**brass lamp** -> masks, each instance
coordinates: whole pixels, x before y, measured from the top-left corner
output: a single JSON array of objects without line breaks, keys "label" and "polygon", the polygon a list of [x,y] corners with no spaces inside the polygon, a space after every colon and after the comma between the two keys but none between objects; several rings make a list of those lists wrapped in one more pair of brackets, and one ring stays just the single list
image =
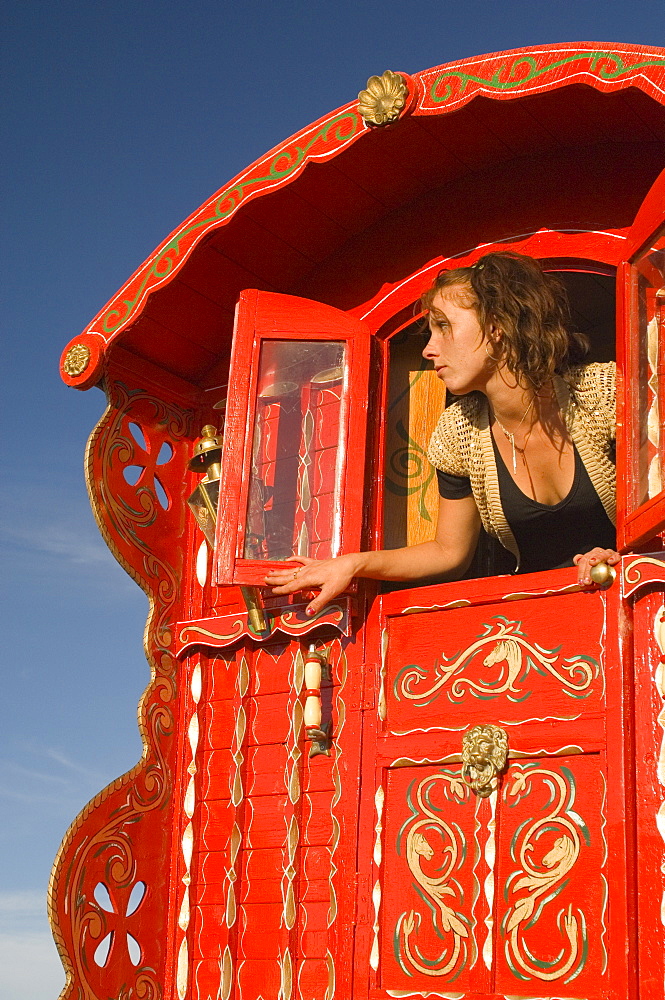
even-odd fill
[{"label": "brass lamp", "polygon": [[204,477],[188,499],[188,504],[211,549],[215,546],[215,528],[219,498],[221,463],[222,436],[217,434],[217,429],[212,425],[205,425],[202,430],[202,435],[196,444],[192,458],[188,464],[188,468],[195,473],[204,474]]},{"label": "brass lamp", "polygon": [[[199,474],[204,473],[204,477],[188,499],[188,504],[211,549],[214,550],[215,540],[215,530],[219,498],[221,467],[222,436],[213,425],[205,425],[202,429],[202,435],[196,445],[188,467],[192,471]],[[258,588],[254,587],[241,587],[242,596],[248,611],[248,619],[251,627],[257,634],[266,631],[267,625]]]}]

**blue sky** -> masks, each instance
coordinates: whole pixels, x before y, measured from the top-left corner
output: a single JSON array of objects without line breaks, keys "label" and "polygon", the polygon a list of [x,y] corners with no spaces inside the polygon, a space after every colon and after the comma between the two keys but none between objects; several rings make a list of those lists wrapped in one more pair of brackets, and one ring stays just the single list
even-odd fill
[{"label": "blue sky", "polygon": [[57,996],[64,979],[47,927],[44,899],[51,864],[68,823],[94,793],[137,761],[140,751],[135,707],[149,674],[140,646],[147,601],[109,555],[89,513],[82,472],[84,441],[104,408],[102,392],[77,393],[60,383],[57,364],[60,352],[162,239],[215,190],[262,153],[318,117],[353,99],[370,75],[392,69],[413,72],[466,56],[527,45],[584,39],[665,45],[665,6],[661,0],[465,0],[357,2],[172,2],[154,3],[6,0],[0,22],[4,141],[2,274],[2,517],[0,522],[3,656],[0,743],[0,965],[3,970],[0,1000],[42,1000]]}]

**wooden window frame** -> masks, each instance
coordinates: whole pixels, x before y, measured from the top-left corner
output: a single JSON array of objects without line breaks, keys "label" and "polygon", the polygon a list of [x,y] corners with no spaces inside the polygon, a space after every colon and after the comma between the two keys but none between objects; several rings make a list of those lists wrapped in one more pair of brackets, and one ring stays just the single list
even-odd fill
[{"label": "wooden window frame", "polygon": [[241,554],[245,535],[253,437],[255,423],[261,344],[269,340],[344,341],[346,353],[345,376],[341,416],[344,427],[340,442],[342,452],[337,503],[344,506],[339,510],[340,538],[339,554],[361,548],[370,345],[370,331],[365,323],[330,305],[283,294],[250,289],[242,292],[237,306],[229,384],[234,387],[228,398],[222,457],[222,470],[216,536],[215,585],[263,585],[266,573],[273,568],[298,565],[287,561],[246,559]]},{"label": "wooden window frame", "polygon": [[[632,421],[636,418],[631,405],[631,387],[639,376],[639,343],[633,275],[633,266],[654,239],[665,227],[665,170],[656,180],[645,198],[627,235],[628,240],[623,259],[617,270],[617,432],[616,436],[617,458],[617,547],[623,551],[643,546],[665,529],[665,490],[631,510],[630,485],[635,467],[635,438]],[[665,377],[665,316],[661,308],[658,364]],[[664,376],[660,381],[659,394],[661,433],[665,411]]]}]

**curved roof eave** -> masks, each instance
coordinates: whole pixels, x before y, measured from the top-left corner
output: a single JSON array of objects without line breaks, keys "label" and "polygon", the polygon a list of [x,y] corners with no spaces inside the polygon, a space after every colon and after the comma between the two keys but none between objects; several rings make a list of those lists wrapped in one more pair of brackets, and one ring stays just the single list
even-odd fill
[{"label": "curved roof eave", "polygon": [[292,184],[309,163],[330,161],[375,132],[394,130],[405,118],[448,114],[482,95],[497,100],[511,100],[581,83],[605,93],[631,87],[640,89],[661,104],[665,102],[665,49],[633,45],[581,42],[542,46],[483,55],[435,67],[409,77],[402,73],[409,90],[409,100],[398,121],[383,128],[366,124],[359,112],[357,100],[345,105],[295,134],[254,162],[192,213],[143,263],[79,336],[73,339],[62,354],[61,373],[65,383],[84,390],[97,383],[102,375],[105,356],[111,344],[140,317],[150,296],[171,282],[207,235],[227,225],[253,201]]}]

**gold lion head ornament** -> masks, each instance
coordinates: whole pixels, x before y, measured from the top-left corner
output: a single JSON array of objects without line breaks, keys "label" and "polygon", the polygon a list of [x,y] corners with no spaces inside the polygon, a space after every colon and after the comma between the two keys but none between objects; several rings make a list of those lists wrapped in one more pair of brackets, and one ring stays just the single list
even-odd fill
[{"label": "gold lion head ornament", "polygon": [[493,781],[506,766],[508,751],[508,735],[500,726],[489,725],[478,725],[468,730],[463,736],[462,749],[462,777],[480,797],[488,797],[493,790]]}]

